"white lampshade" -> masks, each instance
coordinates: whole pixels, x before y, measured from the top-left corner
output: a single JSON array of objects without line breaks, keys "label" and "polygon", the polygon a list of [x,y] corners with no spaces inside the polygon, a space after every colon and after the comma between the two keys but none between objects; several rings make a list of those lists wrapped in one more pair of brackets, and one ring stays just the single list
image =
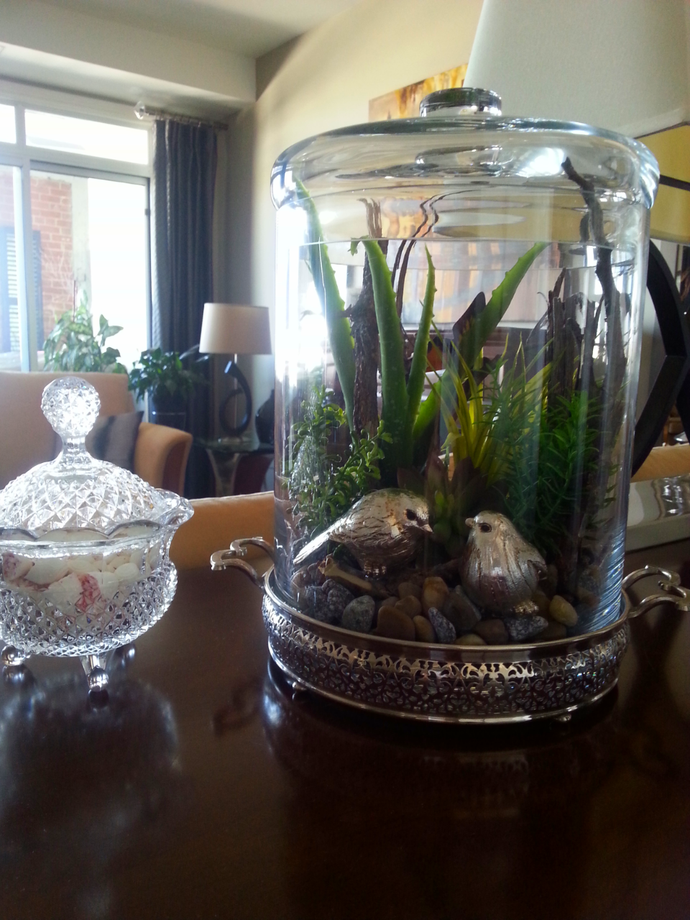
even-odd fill
[{"label": "white lampshade", "polygon": [[690,242],[690,83],[690,4],[683,0],[484,0],[464,85],[493,90],[503,98],[503,114],[583,122],[642,139],[657,157],[662,175],[661,186],[651,217],[652,236]]},{"label": "white lampshade", "polygon": [[248,355],[272,354],[271,343],[269,309],[264,307],[219,303],[205,303],[204,308],[199,347],[201,353]]},{"label": "white lampshade", "polygon": [[504,114],[580,121],[633,136],[648,134],[690,119],[690,88],[688,34],[688,4],[683,0],[493,0],[484,0],[464,84],[494,90],[502,96]]}]

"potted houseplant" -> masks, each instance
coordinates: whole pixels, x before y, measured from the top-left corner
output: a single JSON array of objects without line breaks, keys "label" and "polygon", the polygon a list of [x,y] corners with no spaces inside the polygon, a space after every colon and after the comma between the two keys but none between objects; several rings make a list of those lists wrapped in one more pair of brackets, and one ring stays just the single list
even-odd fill
[{"label": "potted houseplant", "polygon": [[149,399],[149,416],[151,421],[184,429],[186,419],[186,401],[198,385],[206,383],[204,377],[197,372],[184,366],[183,360],[185,356],[173,351],[165,352],[160,348],[144,350],[139,360],[135,362],[129,375],[129,389],[135,393],[136,398],[140,400],[147,394]]},{"label": "potted houseplant", "polygon": [[98,333],[94,335],[92,316],[84,296],[80,303],[70,312],[63,313],[44,342],[44,371],[100,372],[126,373],[126,368],[117,360],[120,356],[120,350],[105,345],[106,340],[120,332],[123,327],[110,325],[103,315],[100,316]]}]

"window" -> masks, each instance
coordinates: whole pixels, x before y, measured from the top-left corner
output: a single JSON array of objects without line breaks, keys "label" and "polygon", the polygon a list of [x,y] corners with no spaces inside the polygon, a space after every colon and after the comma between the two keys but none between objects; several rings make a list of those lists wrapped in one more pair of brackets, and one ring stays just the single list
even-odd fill
[{"label": "window", "polygon": [[13,106],[0,104],[0,142],[10,143],[12,144],[16,143],[15,110]]},{"label": "window", "polygon": [[147,164],[149,155],[148,146],[148,130],[140,128],[134,128],[31,110],[25,110],[26,145],[30,147],[35,147],[121,161],[129,163]]},{"label": "window", "polygon": [[[149,283],[149,129],[40,110],[40,106],[10,105],[0,103],[0,369],[42,369],[44,342],[60,317],[85,303],[90,309],[96,331],[102,314],[110,324],[124,327],[106,343],[121,350],[121,361],[128,369],[148,345],[150,292]],[[120,118],[133,118],[133,113],[122,112]]]}]

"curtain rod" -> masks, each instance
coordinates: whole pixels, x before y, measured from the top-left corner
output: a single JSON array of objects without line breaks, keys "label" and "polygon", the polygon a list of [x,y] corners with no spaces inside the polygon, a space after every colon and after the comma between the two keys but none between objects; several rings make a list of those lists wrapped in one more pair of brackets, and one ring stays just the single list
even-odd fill
[{"label": "curtain rod", "polygon": [[221,122],[200,118],[175,114],[156,109],[149,108],[142,103],[138,103],[134,109],[136,117],[140,120],[147,118],[171,120],[184,124],[189,124],[199,126],[209,126],[219,130],[228,130],[228,124]]}]

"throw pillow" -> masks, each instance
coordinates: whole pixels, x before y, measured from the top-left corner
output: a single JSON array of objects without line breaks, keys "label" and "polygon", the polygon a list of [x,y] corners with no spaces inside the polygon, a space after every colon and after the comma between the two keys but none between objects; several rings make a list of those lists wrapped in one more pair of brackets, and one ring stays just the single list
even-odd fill
[{"label": "throw pillow", "polygon": [[110,416],[103,416],[98,418],[93,428],[86,438],[86,449],[97,459],[104,460],[133,472],[135,447],[139,428],[143,415],[143,411],[137,411]]}]

